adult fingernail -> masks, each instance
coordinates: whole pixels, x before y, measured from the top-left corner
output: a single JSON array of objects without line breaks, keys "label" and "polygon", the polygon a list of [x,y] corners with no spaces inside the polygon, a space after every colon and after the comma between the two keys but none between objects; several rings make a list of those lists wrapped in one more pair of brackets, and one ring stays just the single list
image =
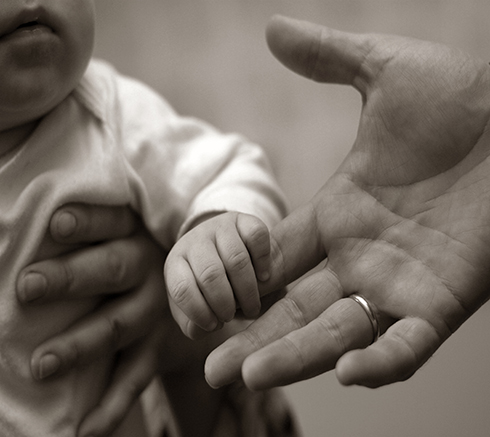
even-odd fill
[{"label": "adult fingernail", "polygon": [[61,366],[61,361],[56,355],[52,354],[46,354],[40,359],[39,366],[39,370],[38,375],[39,379],[43,379],[54,374]]},{"label": "adult fingernail", "polygon": [[76,217],[71,213],[66,211],[62,211],[64,212],[59,213],[56,219],[56,230],[59,236],[65,238],[71,236],[75,231],[77,226],[77,222]]},{"label": "adult fingernail", "polygon": [[39,298],[45,295],[47,288],[47,281],[44,275],[40,273],[36,272],[29,272],[23,276],[20,280],[19,285],[19,292],[21,300],[25,302],[29,302]]}]

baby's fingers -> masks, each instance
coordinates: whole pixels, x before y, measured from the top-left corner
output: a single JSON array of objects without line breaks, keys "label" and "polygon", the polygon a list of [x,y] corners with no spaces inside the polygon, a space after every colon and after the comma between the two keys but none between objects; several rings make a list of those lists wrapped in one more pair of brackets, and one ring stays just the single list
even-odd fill
[{"label": "baby's fingers", "polygon": [[240,214],[237,218],[237,229],[241,238],[245,245],[252,261],[256,276],[259,281],[267,281],[270,276],[271,255],[270,236],[267,226],[258,218],[250,215]]},{"label": "baby's fingers", "polygon": [[263,222],[253,216],[238,214],[232,229],[227,225],[216,229],[216,247],[225,269],[236,300],[245,316],[253,318],[259,316],[261,305],[257,282],[258,278],[265,279],[268,275],[270,260],[270,245],[268,229]]},{"label": "baby's fingers", "polygon": [[[198,340],[203,338],[210,333],[210,330],[205,330],[200,327],[189,318],[172,300],[169,300],[169,306],[174,320],[180,328],[183,334],[189,338],[193,340]],[[218,322],[213,330],[213,331],[217,331],[224,327],[223,322]]]},{"label": "baby's fingers", "polygon": [[407,318],[399,321],[389,328],[379,340],[365,349],[360,349],[349,351],[340,358],[336,366],[336,372],[339,382],[345,385],[359,385],[373,388],[408,379],[430,358],[443,341],[433,326],[425,320],[416,318]]},{"label": "baby's fingers", "polygon": [[192,337],[189,331],[189,327],[195,324],[206,331],[213,331],[218,324],[218,320],[203,296],[194,276],[194,273],[186,259],[181,256],[174,256],[170,254],[165,264],[164,271],[165,281],[172,315],[184,334]]}]

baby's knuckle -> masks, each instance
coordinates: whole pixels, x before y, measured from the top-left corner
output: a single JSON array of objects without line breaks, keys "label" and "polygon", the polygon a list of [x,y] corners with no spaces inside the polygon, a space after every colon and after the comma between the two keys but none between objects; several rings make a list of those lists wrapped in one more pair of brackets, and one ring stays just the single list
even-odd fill
[{"label": "baby's knuckle", "polygon": [[249,254],[243,251],[239,251],[231,255],[228,261],[228,268],[232,271],[241,271],[246,268],[249,264],[250,262]]},{"label": "baby's knuckle", "polygon": [[198,276],[198,280],[200,284],[204,287],[211,287],[217,283],[220,279],[222,277],[223,273],[222,269],[216,264],[212,264],[205,268]]},{"label": "baby's knuckle", "polygon": [[191,291],[191,285],[189,281],[185,280],[181,280],[173,285],[174,286],[169,287],[168,292],[172,300],[180,307],[184,305],[188,302]]},{"label": "baby's knuckle", "polygon": [[248,239],[256,243],[267,243],[269,239],[269,233],[267,227],[262,222],[257,220],[250,227],[248,231]]}]

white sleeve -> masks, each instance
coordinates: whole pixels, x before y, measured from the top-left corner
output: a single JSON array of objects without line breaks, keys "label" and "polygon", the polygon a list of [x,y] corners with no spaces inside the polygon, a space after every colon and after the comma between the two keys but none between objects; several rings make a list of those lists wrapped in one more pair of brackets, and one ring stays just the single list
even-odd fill
[{"label": "white sleeve", "polygon": [[206,123],[195,119],[178,116],[160,96],[144,85],[131,79],[119,78],[119,91],[122,141],[124,145],[131,180],[136,194],[133,206],[140,212],[147,227],[165,248],[170,248],[179,236],[186,231],[189,224],[202,214],[218,211],[237,211],[255,215],[271,226],[282,218],[286,211],[284,198],[273,176],[264,152],[259,146],[250,143],[238,135],[225,135]]}]

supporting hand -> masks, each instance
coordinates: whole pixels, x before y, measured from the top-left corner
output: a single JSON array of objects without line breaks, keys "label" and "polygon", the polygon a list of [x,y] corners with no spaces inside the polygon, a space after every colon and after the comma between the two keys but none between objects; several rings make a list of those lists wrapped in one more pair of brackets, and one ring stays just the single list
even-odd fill
[{"label": "supporting hand", "polygon": [[[226,342],[209,356],[206,366],[207,380],[215,387],[241,377],[251,389],[261,389],[305,379],[335,368],[340,383],[375,387],[406,379],[412,375],[457,328],[490,297],[490,131],[490,67],[484,62],[442,45],[394,36],[349,34],[309,23],[277,17],[268,26],[268,40],[272,51],[285,65],[300,74],[317,81],[352,85],[362,94],[363,106],[356,141],[342,165],[310,202],[290,215],[272,231],[273,254],[272,277],[263,292],[275,289],[299,277],[329,256],[323,267],[298,281],[288,294],[246,330]],[[347,297],[355,292],[363,295],[372,306],[380,322],[383,335],[373,345],[371,323],[360,305]]]},{"label": "supporting hand", "polygon": [[[106,301],[96,311],[77,322],[66,331],[38,346],[32,355],[31,366],[34,377],[42,378],[63,373],[73,367],[95,360],[101,356],[118,352],[118,358],[112,381],[96,409],[87,416],[80,428],[81,435],[106,435],[118,425],[134,401],[156,373],[159,363],[160,344],[168,333],[168,324],[173,323],[169,312],[165,313],[167,306],[162,273],[164,255],[158,245],[140,229],[139,221],[129,209],[82,205],[66,205],[53,215],[50,230],[52,236],[57,242],[68,245],[82,245],[79,249],[60,256],[30,265],[18,277],[18,299],[26,305],[37,305],[50,300],[77,299],[92,296],[107,297]],[[44,286],[34,289],[31,282],[27,295],[25,284],[26,275],[33,272],[41,275],[45,280],[36,282]]]}]

